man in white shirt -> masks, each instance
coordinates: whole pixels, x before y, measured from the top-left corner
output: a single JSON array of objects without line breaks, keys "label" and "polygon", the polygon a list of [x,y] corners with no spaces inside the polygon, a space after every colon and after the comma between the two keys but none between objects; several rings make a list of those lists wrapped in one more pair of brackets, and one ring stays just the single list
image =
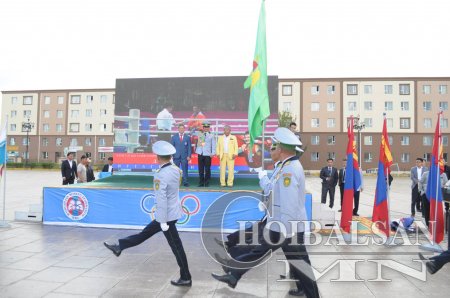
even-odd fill
[{"label": "man in white shirt", "polygon": [[158,113],[156,122],[158,131],[162,131],[158,134],[158,139],[166,141],[170,143],[171,141],[171,135],[170,131],[172,130],[172,125],[174,125],[175,121],[172,114],[171,113],[173,109],[173,104],[167,103],[165,107],[162,111]]},{"label": "man in white shirt", "polygon": [[410,177],[412,182],[411,187],[412,191],[411,202],[411,216],[414,217],[416,209],[418,210],[416,211],[422,212],[421,205],[421,198],[418,187],[418,183],[420,180],[424,172],[428,171],[428,167],[423,167],[423,159],[421,158],[416,158],[416,166],[411,168],[411,170]]},{"label": "man in white shirt", "polygon": [[84,154],[82,157],[81,155],[80,163],[79,163],[77,168],[78,178],[77,182],[80,183],[87,183],[87,179],[86,162],[86,157]]},{"label": "man in white shirt", "polygon": [[113,173],[113,157],[108,157],[108,164],[104,165],[103,170],[102,168],[102,172],[108,172]]}]

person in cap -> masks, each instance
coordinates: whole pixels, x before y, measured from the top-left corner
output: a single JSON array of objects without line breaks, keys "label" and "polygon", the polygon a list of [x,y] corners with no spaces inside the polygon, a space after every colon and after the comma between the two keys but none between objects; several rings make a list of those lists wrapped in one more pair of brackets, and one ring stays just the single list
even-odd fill
[{"label": "person in cap", "polygon": [[90,157],[89,156],[86,160],[86,172],[87,182],[90,182],[95,180],[95,177],[93,169],[91,165],[92,161]]},{"label": "person in cap", "polygon": [[203,131],[197,133],[198,138],[196,150],[198,157],[199,182],[198,187],[208,187],[211,175],[211,162],[212,156],[214,156],[216,152],[216,143],[214,135],[210,131],[210,122],[203,122]]},{"label": "person in cap", "polygon": [[154,214],[155,219],[148,224],[140,233],[119,239],[117,244],[112,244],[104,241],[104,245],[114,253],[118,257],[124,249],[138,245],[150,238],[158,232],[163,231],[164,235],[176,258],[180,271],[180,278],[177,280],[172,280],[170,284],[178,286],[192,286],[191,276],[185,252],[176,227],[177,220],[182,217],[181,205],[179,199],[179,188],[182,175],[181,170],[170,162],[172,156],[177,151],[171,144],[165,141],[158,141],[153,144],[152,149],[155,154],[157,154],[157,158],[160,168],[155,174],[153,181],[154,185],[155,201],[156,210]]},{"label": "person in cap", "polygon": [[[281,151],[280,154],[281,166],[273,182],[273,195],[266,226],[268,237],[260,237],[260,244],[249,253],[238,256],[234,259],[239,262],[252,262],[257,265],[270,250],[274,251],[281,248],[290,264],[291,274],[296,281],[297,288],[289,291],[289,295],[300,296],[306,293],[306,297],[319,297],[319,292],[304,243],[304,233],[305,229],[303,221],[307,221],[305,202],[305,178],[303,169],[296,155],[296,146],[302,146],[300,141],[288,128],[277,128],[274,136]],[[212,274],[214,278],[234,288],[240,279],[251,268],[236,266],[230,268],[228,273],[224,275]],[[291,225],[291,221],[296,222],[301,221],[296,225]]]}]

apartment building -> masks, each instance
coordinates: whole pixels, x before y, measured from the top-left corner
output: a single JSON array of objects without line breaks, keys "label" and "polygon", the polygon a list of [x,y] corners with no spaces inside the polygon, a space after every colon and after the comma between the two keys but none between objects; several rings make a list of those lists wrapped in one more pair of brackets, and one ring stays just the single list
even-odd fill
[{"label": "apartment building", "polygon": [[[9,159],[18,162],[24,161],[27,157],[27,143],[28,145],[28,158],[30,162],[57,162],[66,155],[67,151],[73,151],[78,155],[85,154],[90,155],[94,163],[100,162],[112,155],[115,89],[91,89],[87,90],[46,90],[24,91],[2,91],[2,124],[6,116],[8,117],[8,129],[7,150]],[[23,124],[30,122],[33,127],[29,130],[25,129]]]}]

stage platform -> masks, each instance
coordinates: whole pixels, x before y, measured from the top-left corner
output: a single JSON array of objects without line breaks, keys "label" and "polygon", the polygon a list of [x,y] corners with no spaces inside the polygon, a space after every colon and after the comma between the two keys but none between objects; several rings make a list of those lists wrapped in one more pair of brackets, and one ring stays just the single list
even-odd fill
[{"label": "stage platform", "polygon": [[[155,200],[153,189],[153,176],[147,175],[115,175],[92,182],[59,187],[43,187],[43,223],[53,225],[140,229],[146,225],[154,218]],[[183,212],[183,216],[178,222],[178,230],[183,231],[199,231],[203,229],[232,231],[240,227],[238,221],[249,220],[259,220],[265,215],[257,208],[261,193],[257,177],[253,176],[245,178],[240,177],[235,179],[234,187],[220,187],[218,179],[214,177],[210,183],[210,187],[198,187],[198,177],[189,178],[190,187],[181,186],[179,194]],[[306,194],[306,206],[308,219],[312,219],[312,194]]]}]

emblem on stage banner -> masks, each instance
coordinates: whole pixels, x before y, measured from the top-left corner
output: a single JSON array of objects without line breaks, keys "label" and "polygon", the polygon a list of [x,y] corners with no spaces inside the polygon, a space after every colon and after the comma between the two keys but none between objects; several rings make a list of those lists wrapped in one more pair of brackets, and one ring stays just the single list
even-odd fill
[{"label": "emblem on stage banner", "polygon": [[87,199],[82,193],[78,192],[70,192],[64,197],[63,204],[63,208],[64,212],[68,218],[72,219],[77,221],[83,219],[87,215],[89,208],[89,204]]}]

